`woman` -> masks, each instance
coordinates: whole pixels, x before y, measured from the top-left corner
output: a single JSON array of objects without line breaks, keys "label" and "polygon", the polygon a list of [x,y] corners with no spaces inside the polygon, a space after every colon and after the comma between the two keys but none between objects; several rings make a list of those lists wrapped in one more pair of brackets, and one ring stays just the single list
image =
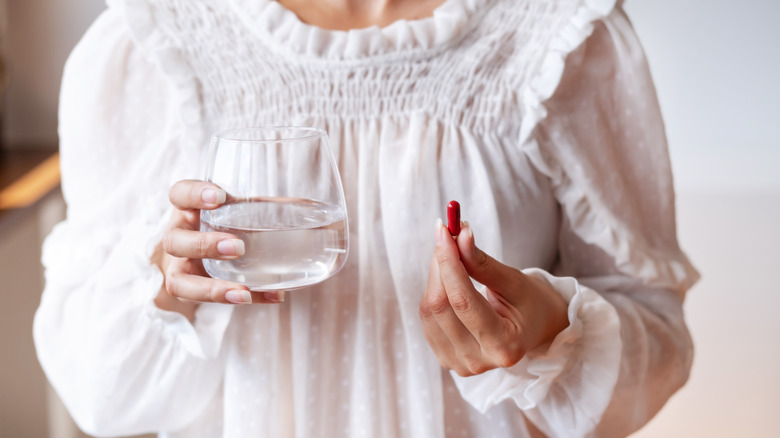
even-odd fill
[{"label": "woman", "polygon": [[[642,50],[619,4],[605,0],[476,0],[359,2],[274,2],[266,0],[116,0],[72,53],[63,78],[61,125],[63,188],[69,206],[68,217],[45,242],[47,285],[35,322],[35,340],[43,368],[80,426],[91,433],[112,435],[156,431],[170,437],[317,436],[624,436],[642,426],[687,379],[693,347],[681,313],[684,294],[698,276],[676,243],[671,177],[662,120]],[[311,125],[328,131],[345,187],[352,251],[345,270],[319,286],[287,293],[250,293],[242,286],[206,277],[200,259],[238,257],[242,253],[233,236],[197,232],[198,210],[217,207],[226,197],[219,187],[199,181],[208,134],[226,128],[261,125]],[[450,199],[459,199],[468,223],[454,240],[437,221],[433,237],[429,226]]]}]

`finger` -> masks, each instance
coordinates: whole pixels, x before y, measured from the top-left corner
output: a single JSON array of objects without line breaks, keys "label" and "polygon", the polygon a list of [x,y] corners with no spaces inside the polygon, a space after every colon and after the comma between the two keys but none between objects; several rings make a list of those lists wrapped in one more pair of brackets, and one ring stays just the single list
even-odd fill
[{"label": "finger", "polygon": [[439,330],[441,336],[445,336],[453,348],[459,362],[467,364],[470,368],[480,360],[481,356],[480,345],[472,334],[464,325],[450,304],[449,299],[442,282],[437,261],[433,258],[429,270],[429,282],[421,303],[421,307],[428,319],[432,319]]},{"label": "finger", "polygon": [[461,262],[455,240],[451,238],[447,230],[438,219],[436,229],[437,244],[435,254],[442,284],[446,292],[450,306],[461,322],[482,346],[487,342],[491,344],[495,343],[495,338],[503,333],[504,328],[502,318],[495,312],[487,301],[474,287],[465,268]]},{"label": "finger", "polygon": [[464,377],[477,374],[470,370],[459,357],[455,348],[434,320],[428,323],[423,325],[423,332],[428,342],[435,354],[442,368],[448,370],[452,370]]},{"label": "finger", "polygon": [[456,356],[454,347],[438,325],[432,315],[421,307],[420,314],[422,325],[424,335],[434,353],[438,359],[442,368],[447,369],[454,369],[458,363]]},{"label": "finger", "polygon": [[419,305],[419,311],[424,334],[429,344],[437,357],[442,368],[452,370],[459,368],[459,362],[456,355],[454,347],[447,336],[436,321],[429,305],[430,298],[428,297],[433,293],[441,293],[447,295],[443,290],[436,265],[436,260],[432,257],[429,269],[427,286]]},{"label": "finger", "polygon": [[243,241],[228,233],[208,232],[204,232],[176,228],[168,230],[164,235],[162,241],[164,251],[176,257],[199,259],[203,258],[229,260],[236,259],[245,254],[245,245]]},{"label": "finger", "polygon": [[492,289],[497,290],[505,289],[507,285],[516,284],[525,280],[525,276],[521,271],[503,264],[479,249],[475,244],[474,233],[470,225],[467,221],[464,227],[457,238],[457,245],[461,261],[468,275],[480,283]]},{"label": "finger", "polygon": [[174,184],[169,191],[169,200],[177,209],[214,209],[225,203],[227,196],[226,192],[214,184],[196,180],[182,180]]},{"label": "finger", "polygon": [[249,291],[245,286],[236,283],[170,270],[166,275],[166,289],[168,293],[177,298],[190,301],[224,303],[240,304],[263,303],[272,304],[284,301],[284,291],[262,292]]},{"label": "finger", "polygon": [[174,207],[169,223],[169,228],[180,228],[192,230],[198,230],[200,227],[200,211],[192,209],[182,210]]},{"label": "finger", "polygon": [[[429,269],[427,285],[419,304],[419,313],[426,337],[438,356],[438,351],[451,350],[451,344],[441,330],[436,321],[430,305],[432,295],[444,293],[440,280],[438,278],[438,271],[434,271],[435,261],[433,257]],[[429,333],[433,335],[429,338]],[[442,348],[447,346],[448,344],[449,348]],[[441,288],[441,291],[436,290]]]}]

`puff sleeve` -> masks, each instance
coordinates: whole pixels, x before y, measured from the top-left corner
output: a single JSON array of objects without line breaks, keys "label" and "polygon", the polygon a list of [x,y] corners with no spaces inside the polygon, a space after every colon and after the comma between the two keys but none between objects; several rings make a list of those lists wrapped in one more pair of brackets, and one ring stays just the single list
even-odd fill
[{"label": "puff sleeve", "polygon": [[465,378],[452,374],[463,397],[482,412],[506,400],[512,400],[535,426],[549,436],[626,436],[646,423],[687,379],[692,359],[692,342],[684,320],[682,305],[685,293],[699,276],[677,244],[673,188],[665,132],[655,91],[643,51],[623,10],[609,5],[603,16],[572,28],[553,46],[535,87],[528,92],[523,147],[534,165],[551,180],[562,212],[558,259],[552,271],[525,268],[524,272],[547,280],[567,301],[570,325],[550,344],[530,353],[515,366]]},{"label": "puff sleeve", "polygon": [[123,14],[111,8],[97,20],[71,54],[64,70],[60,106],[60,139],[63,192],[68,205],[67,217],[46,239],[43,251],[46,285],[34,322],[34,336],[38,357],[47,376],[82,430],[97,435],[120,435],[181,428],[191,422],[216,394],[222,379],[224,361],[220,354],[221,339],[230,319],[232,307],[215,304],[200,305],[193,325],[183,315],[158,309],[152,302],[162,285],[163,275],[149,260],[166,223],[167,195],[171,182],[189,175],[191,167],[181,151],[187,128],[180,113],[180,92],[158,64],[148,58],[133,41]]}]

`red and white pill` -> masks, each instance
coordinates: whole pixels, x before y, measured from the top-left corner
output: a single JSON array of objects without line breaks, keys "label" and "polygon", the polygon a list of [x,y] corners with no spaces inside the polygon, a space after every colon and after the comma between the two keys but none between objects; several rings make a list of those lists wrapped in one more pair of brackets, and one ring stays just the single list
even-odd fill
[{"label": "red and white pill", "polygon": [[449,231],[451,235],[456,236],[460,233],[461,226],[460,213],[460,206],[458,202],[453,200],[449,202],[447,209],[447,226]]}]

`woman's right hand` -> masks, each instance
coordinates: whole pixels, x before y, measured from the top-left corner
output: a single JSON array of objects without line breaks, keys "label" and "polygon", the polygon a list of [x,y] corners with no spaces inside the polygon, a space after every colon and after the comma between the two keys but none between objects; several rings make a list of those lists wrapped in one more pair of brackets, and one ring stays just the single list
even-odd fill
[{"label": "woman's right hand", "polygon": [[201,209],[216,209],[226,201],[226,192],[214,184],[195,180],[182,180],[172,186],[169,193],[169,199],[175,208],[168,228],[163,237],[156,261],[165,277],[165,287],[155,301],[160,308],[179,311],[189,317],[191,312],[174,301],[231,303],[236,304],[265,303],[278,303],[284,300],[284,291],[264,292],[251,292],[246,286],[233,282],[211,278],[204,269],[202,259],[234,260],[243,255],[245,249],[244,242],[233,235],[228,233],[199,231]]}]

